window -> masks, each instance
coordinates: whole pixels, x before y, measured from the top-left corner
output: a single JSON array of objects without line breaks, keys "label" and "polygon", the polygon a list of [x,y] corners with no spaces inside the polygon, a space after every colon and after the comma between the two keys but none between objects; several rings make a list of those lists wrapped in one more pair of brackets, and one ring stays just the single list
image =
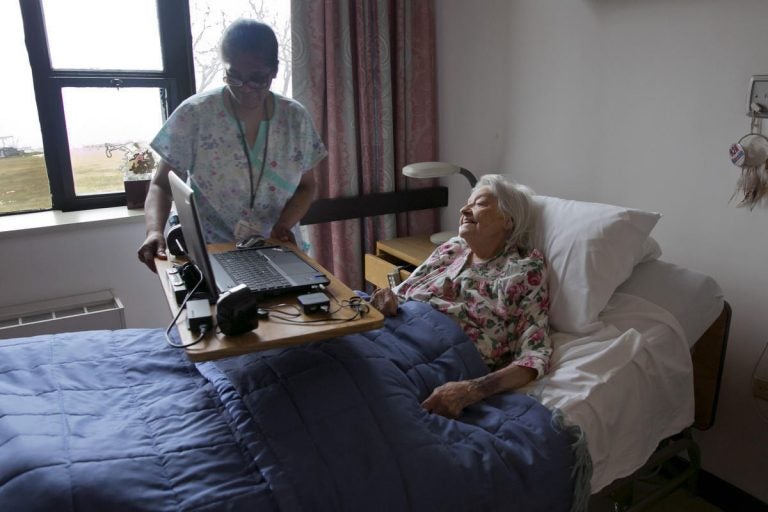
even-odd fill
[{"label": "window", "polygon": [[290,96],[290,1],[256,2],[249,0],[23,0],[0,2],[0,44],[4,51],[4,70],[0,88],[0,215],[50,209],[72,210],[125,205],[122,168],[124,161],[123,149],[148,144],[170,112],[196,89],[203,90],[222,85],[222,70],[217,48],[223,29],[237,17],[259,18],[274,28],[280,43],[280,72],[271,89],[283,95]]},{"label": "window", "polygon": [[0,15],[3,25],[0,35],[6,55],[10,54],[13,72],[0,81],[0,95],[3,99],[1,132],[4,157],[0,159],[0,214],[45,209],[73,210],[126,204],[121,172],[122,155],[108,159],[105,149],[107,143],[147,143],[156,132],[165,116],[194,90],[193,72],[187,64],[192,59],[186,0],[133,0],[124,2],[96,0],[21,0],[0,3]]},{"label": "window", "polygon": [[290,15],[290,0],[276,0],[269,2],[254,2],[250,0],[230,0],[226,1],[204,0],[190,0],[191,31],[193,35],[195,76],[198,92],[222,85],[223,68],[218,55],[218,46],[221,35],[226,27],[233,21],[242,17],[260,20],[272,27],[278,40],[278,52],[279,67],[277,76],[272,84],[272,91],[291,98],[292,53]]}]

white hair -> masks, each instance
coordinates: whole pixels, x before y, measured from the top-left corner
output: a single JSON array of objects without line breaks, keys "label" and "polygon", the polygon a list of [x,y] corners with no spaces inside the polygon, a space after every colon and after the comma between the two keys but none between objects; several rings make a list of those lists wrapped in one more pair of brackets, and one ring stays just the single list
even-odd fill
[{"label": "white hair", "polygon": [[534,221],[532,197],[535,193],[532,189],[513,180],[503,175],[496,174],[482,175],[474,187],[473,192],[482,187],[488,187],[497,199],[499,209],[505,218],[513,221],[513,227],[510,233],[510,237],[522,251],[529,252],[534,228]]}]

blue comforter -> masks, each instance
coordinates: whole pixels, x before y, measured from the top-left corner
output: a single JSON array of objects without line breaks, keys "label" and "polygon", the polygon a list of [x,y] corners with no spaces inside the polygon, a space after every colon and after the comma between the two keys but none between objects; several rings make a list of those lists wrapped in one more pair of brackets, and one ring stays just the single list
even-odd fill
[{"label": "blue comforter", "polygon": [[409,303],[380,330],[287,349],[275,350],[195,365],[180,351],[166,346],[162,330],[95,331],[0,341],[0,510],[40,511],[199,510],[458,510],[569,510],[574,489],[571,474],[576,464],[569,435],[554,426],[550,412],[530,397],[514,393],[495,396],[466,410],[458,421],[426,413],[419,405],[435,387],[447,381],[478,377],[487,371],[475,349],[452,320],[423,304]]}]

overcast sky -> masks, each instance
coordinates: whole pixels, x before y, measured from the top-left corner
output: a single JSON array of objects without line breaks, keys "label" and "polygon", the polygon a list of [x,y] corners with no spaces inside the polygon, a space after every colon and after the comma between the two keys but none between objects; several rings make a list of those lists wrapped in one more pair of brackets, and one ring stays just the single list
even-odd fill
[{"label": "overcast sky", "polygon": [[[127,69],[161,69],[159,38],[156,25],[145,21],[156,19],[155,0],[44,0],[52,64],[58,68]],[[155,90],[131,89],[78,90],[74,88],[64,92],[65,107],[70,114],[67,120],[71,145],[102,144],[106,142],[121,142],[142,133],[150,140],[161,124],[159,103]],[[31,75],[18,2],[2,0],[0,4],[0,46],[3,50],[3,78],[0,82],[0,136],[11,136],[14,140],[6,140],[5,145],[38,148],[42,146]],[[247,11],[247,0],[209,0],[213,8],[227,13],[232,20]],[[265,4],[282,18],[290,17],[290,0],[266,0]],[[205,0],[190,0],[192,11]],[[272,88],[278,90],[278,83]]]}]

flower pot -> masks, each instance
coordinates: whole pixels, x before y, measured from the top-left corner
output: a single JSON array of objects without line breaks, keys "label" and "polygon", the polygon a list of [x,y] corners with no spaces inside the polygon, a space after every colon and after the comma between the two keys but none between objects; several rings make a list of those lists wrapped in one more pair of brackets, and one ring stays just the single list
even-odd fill
[{"label": "flower pot", "polygon": [[143,208],[146,197],[151,182],[150,178],[145,180],[138,180],[124,181],[126,196],[126,205],[128,209],[136,209]]}]

